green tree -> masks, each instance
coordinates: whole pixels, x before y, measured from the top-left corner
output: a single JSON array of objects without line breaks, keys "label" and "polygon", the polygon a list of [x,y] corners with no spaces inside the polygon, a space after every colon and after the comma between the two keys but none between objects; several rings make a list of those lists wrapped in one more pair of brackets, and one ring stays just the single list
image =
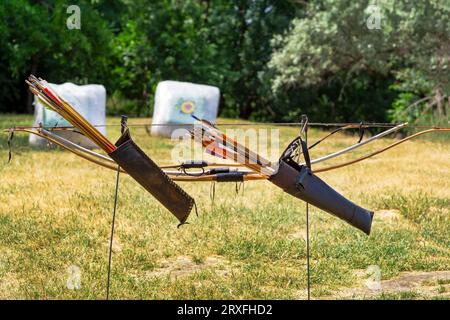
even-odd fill
[{"label": "green tree", "polygon": [[243,1],[206,0],[202,1],[192,0],[181,1],[171,0],[163,0],[153,3],[138,1],[130,3],[130,11],[125,18],[124,29],[115,40],[114,50],[117,60],[114,71],[122,95],[138,102],[138,111],[147,110],[158,81],[169,79],[183,81],[189,81],[219,86],[222,92],[221,109],[222,115],[247,118],[255,115],[271,102],[271,89],[263,75],[271,54],[271,40],[274,34],[280,33],[288,27],[290,21],[296,14],[298,8],[288,1],[261,0]]},{"label": "green tree", "polygon": [[[321,0],[312,2],[308,7],[307,18],[294,20],[290,31],[286,37],[276,37],[275,42],[281,47],[273,55],[270,64],[276,75],[272,83],[275,91],[284,92],[295,89],[331,92],[333,107],[344,112],[344,120],[373,116],[374,120],[386,118],[386,111],[397,94],[391,89],[411,92],[419,98],[430,95],[442,97],[449,95],[449,58],[450,10],[448,2],[434,0],[428,1],[379,1]],[[315,114],[333,115],[330,105],[325,106],[315,103]],[[373,18],[374,13],[381,17],[379,29],[368,26],[368,19]],[[367,96],[365,106],[357,104],[359,99],[354,94],[362,90]],[[378,92],[377,105],[372,102],[374,90]]]},{"label": "green tree", "polygon": [[135,100],[137,108],[133,111],[140,113],[147,111],[154,91],[158,82],[164,79],[173,79],[183,81],[199,81],[214,84],[218,75],[217,64],[214,60],[214,53],[216,49],[213,44],[209,44],[205,41],[207,31],[204,25],[203,6],[200,1],[174,1],[164,0],[156,2],[136,1],[129,4],[129,12],[126,16],[122,32],[115,39],[113,49],[116,58],[115,67],[113,71],[122,97]]},{"label": "green tree", "polygon": [[224,67],[221,71],[223,75],[221,86],[223,92],[222,107],[224,116],[260,119],[273,119],[275,115],[272,106],[275,102],[270,85],[270,79],[271,75],[267,67],[273,50],[271,41],[274,36],[283,33],[289,26],[292,19],[301,14],[302,8],[291,1],[279,0],[257,0],[253,1],[239,0],[231,3],[227,1],[210,1],[212,10],[209,15],[210,26],[209,41],[218,44],[220,56],[219,61],[223,61]]},{"label": "green tree", "polygon": [[81,10],[81,29],[67,29],[66,21],[70,14],[66,11],[71,2],[61,0],[49,1],[3,0],[0,5],[0,18],[3,23],[0,27],[0,38],[2,42],[0,49],[1,66],[0,71],[0,110],[5,110],[17,112],[31,112],[31,95],[27,93],[24,80],[29,73],[34,73],[52,82],[101,83],[109,85],[110,42],[112,35],[107,22],[89,1],[76,1]]}]

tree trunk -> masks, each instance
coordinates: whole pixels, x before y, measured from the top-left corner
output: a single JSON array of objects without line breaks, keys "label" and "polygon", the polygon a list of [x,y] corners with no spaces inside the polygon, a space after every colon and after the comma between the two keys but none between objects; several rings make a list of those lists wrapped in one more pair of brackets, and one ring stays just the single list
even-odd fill
[{"label": "tree trunk", "polygon": [[204,19],[204,23],[207,24],[208,22],[210,6],[210,0],[205,0],[204,2],[203,0],[205,7],[205,11],[204,9],[205,14]]},{"label": "tree trunk", "polygon": [[442,102],[443,98],[442,96],[442,92],[439,88],[435,90],[435,96],[436,106],[437,114],[440,118],[443,114],[443,106]]}]

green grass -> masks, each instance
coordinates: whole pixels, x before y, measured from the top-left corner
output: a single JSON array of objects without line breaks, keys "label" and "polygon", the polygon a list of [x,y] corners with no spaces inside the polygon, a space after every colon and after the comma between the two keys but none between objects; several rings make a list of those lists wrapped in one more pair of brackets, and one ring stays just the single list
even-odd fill
[{"label": "green grass", "polygon": [[448,226],[450,226],[450,216],[449,212],[450,204],[450,198],[436,198],[429,194],[421,192],[415,194],[405,195],[392,194],[384,198],[384,206],[392,208],[397,208],[405,218],[419,226],[423,231],[424,238],[434,240],[445,245],[450,249],[450,239]]},{"label": "green grass", "polygon": [[421,295],[413,291],[402,291],[404,292],[397,293],[391,294],[393,293],[384,293],[376,297],[376,299],[381,300],[415,300],[419,298],[420,296]]},{"label": "green grass", "polygon": [[[297,299],[305,297],[306,281],[305,241],[300,235],[305,229],[305,205],[267,182],[246,182],[244,194],[236,194],[234,184],[217,184],[215,202],[210,201],[210,183],[181,183],[182,187],[197,200],[199,216],[191,215],[189,224],[177,229],[177,220],[130,178],[121,175],[112,275],[112,299]],[[26,134],[15,134],[12,163],[7,165],[7,134],[1,134],[0,142],[0,298],[51,299],[103,299],[105,291],[108,245],[115,179],[115,172],[90,164],[65,151],[30,148]],[[363,163],[319,175],[327,182],[355,202],[372,210],[395,209],[400,213],[398,219],[389,221],[376,215],[371,236],[367,236],[337,219],[316,209],[311,208],[311,241],[312,293],[314,298],[336,298],[344,289],[363,286],[359,271],[376,264],[380,267],[382,280],[395,279],[401,272],[450,270],[450,231],[449,208],[450,191],[449,142],[420,140],[404,144]],[[143,128],[132,128],[132,134],[139,145],[158,163],[168,165],[173,142],[149,136]],[[312,156],[317,157],[353,143],[357,140],[356,136],[338,135],[315,148]],[[372,296],[377,299],[445,298],[445,292],[426,297],[416,290]],[[0,128],[31,124],[32,116],[3,115],[0,119]],[[68,268],[73,264],[81,268],[81,289],[72,291],[67,288]],[[393,140],[385,139],[329,163],[339,163],[383,146]],[[281,128],[281,145],[287,144],[296,134],[298,128]],[[108,127],[108,135],[113,141],[120,135],[117,127]],[[309,140],[314,141],[325,133],[313,129]],[[130,119],[129,123],[149,123],[149,119]],[[108,118],[108,123],[119,124],[119,118]],[[447,280],[441,280],[440,286],[444,287]]]}]

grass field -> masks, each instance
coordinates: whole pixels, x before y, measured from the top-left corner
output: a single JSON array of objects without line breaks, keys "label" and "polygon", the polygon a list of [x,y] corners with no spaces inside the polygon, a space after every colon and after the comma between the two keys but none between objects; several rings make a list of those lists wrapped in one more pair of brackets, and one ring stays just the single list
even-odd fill
[{"label": "grass field", "polygon": [[[182,183],[183,188],[196,199],[200,216],[191,215],[189,224],[177,229],[177,220],[130,178],[122,174],[121,179],[114,248],[111,296],[116,299],[305,299],[306,292],[305,204],[287,195],[268,182],[246,182],[244,193],[235,194],[235,184],[217,184],[214,203],[210,198],[210,183]],[[446,134],[447,140],[431,141],[422,139],[409,142],[359,164],[321,174],[322,178],[354,202],[376,211],[371,236],[367,236],[334,217],[315,209],[311,209],[311,266],[312,296],[316,299],[355,298],[386,299],[448,299],[450,295],[450,135]],[[115,180],[115,172],[93,165],[62,150],[40,150],[29,147],[27,134],[15,134],[12,163],[8,165],[7,134],[1,134],[0,142],[0,298],[53,299],[103,299],[105,295],[108,247]],[[132,133],[136,140],[150,156],[160,164],[168,164],[173,142],[148,136],[144,128],[133,128]],[[355,143],[357,136],[339,134],[315,148],[311,156],[316,157]],[[383,139],[329,163],[338,163],[388,144],[392,139]],[[31,117],[3,115],[0,119],[0,128],[32,123]],[[68,280],[73,272],[79,269],[81,284],[80,289],[68,289]],[[280,128],[282,146],[297,134],[296,128]],[[113,141],[119,136],[119,128],[108,128],[108,135]],[[320,130],[310,130],[310,141],[324,135]],[[149,119],[130,119],[129,123],[144,123]],[[378,269],[381,275],[381,284],[374,282]],[[119,118],[109,118],[108,123],[119,124]]]}]

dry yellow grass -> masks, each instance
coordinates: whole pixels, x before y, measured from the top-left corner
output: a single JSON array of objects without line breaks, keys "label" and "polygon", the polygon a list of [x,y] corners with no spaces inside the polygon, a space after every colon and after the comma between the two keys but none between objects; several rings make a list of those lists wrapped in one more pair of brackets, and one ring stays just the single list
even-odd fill
[{"label": "dry yellow grass", "polygon": [[[235,184],[217,184],[215,202],[210,202],[210,183],[182,183],[183,188],[197,200],[199,216],[191,215],[190,224],[176,229],[177,220],[130,178],[122,175],[121,180],[113,260],[112,297],[117,299],[130,298],[144,299],[207,298],[301,298],[306,286],[304,230],[305,226],[304,203],[287,195],[267,182],[247,182],[243,194],[235,195]],[[0,193],[0,298],[15,298],[102,299],[105,295],[107,255],[115,179],[115,173],[86,162],[67,152],[56,150],[39,150],[28,147],[27,136],[18,134],[14,140],[15,146],[12,163],[7,165],[6,135],[1,136]],[[354,272],[372,265],[380,266],[382,279],[390,279],[405,271],[421,271],[450,270],[450,143],[421,140],[408,142],[367,161],[320,175],[324,180],[358,204],[374,210],[397,209],[399,217],[394,219],[375,217],[372,235],[368,237],[335,218],[313,209],[311,218],[312,238],[312,284],[314,298],[340,297],[336,294],[361,282]],[[157,163],[168,164],[173,142],[148,136],[144,128],[132,128],[132,136]],[[314,149],[313,158],[354,143],[357,137],[339,134]],[[384,139],[328,163],[338,163],[376,149],[394,140]],[[70,266],[80,267],[81,288],[73,290],[67,288]],[[295,136],[297,128],[280,128],[282,147]],[[2,117],[1,126],[29,122],[29,117]],[[113,141],[119,135],[119,128],[108,128],[108,135]],[[325,133],[312,129],[309,137],[312,142]],[[129,123],[145,123],[149,119],[130,119]],[[118,118],[109,118],[108,123],[120,123]],[[422,297],[414,294],[400,297]]]}]

